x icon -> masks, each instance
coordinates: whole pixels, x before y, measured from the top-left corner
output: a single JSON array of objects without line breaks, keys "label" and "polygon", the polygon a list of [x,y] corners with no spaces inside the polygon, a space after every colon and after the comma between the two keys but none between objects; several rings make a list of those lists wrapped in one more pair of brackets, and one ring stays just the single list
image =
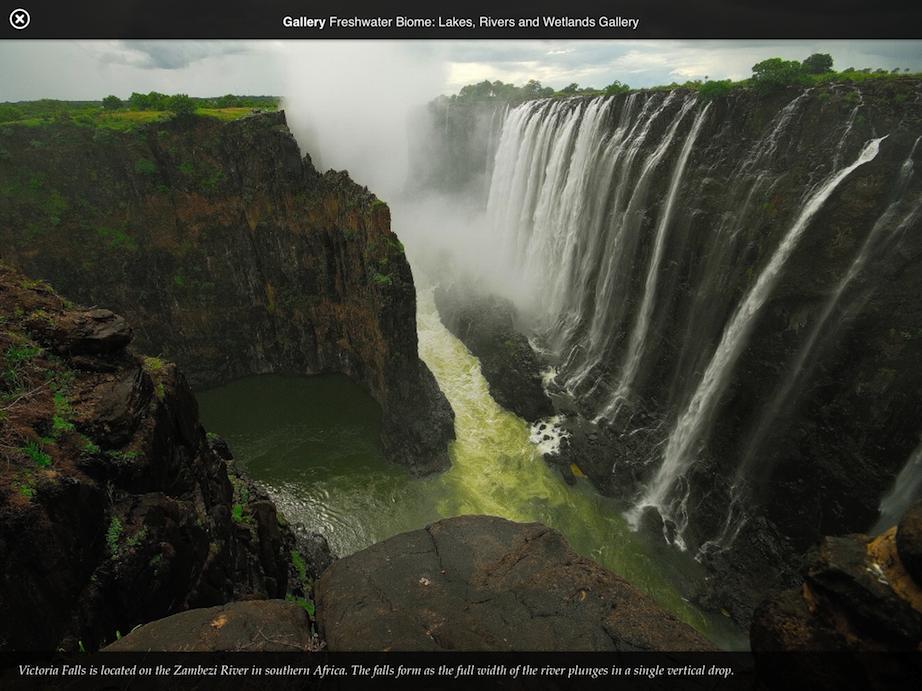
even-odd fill
[{"label": "x icon", "polygon": [[17,8],[12,11],[9,16],[9,21],[12,27],[19,30],[24,29],[29,26],[31,19],[29,13],[25,9]]}]

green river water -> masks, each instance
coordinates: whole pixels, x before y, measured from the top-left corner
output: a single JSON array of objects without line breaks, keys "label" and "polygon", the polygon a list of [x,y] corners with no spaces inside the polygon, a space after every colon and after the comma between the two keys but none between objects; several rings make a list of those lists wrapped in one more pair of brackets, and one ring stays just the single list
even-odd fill
[{"label": "green river water", "polygon": [[522,522],[539,521],[562,532],[573,548],[618,573],[724,648],[745,646],[745,638],[723,617],[703,614],[682,597],[683,589],[703,577],[695,561],[659,540],[631,531],[622,517],[623,506],[597,493],[584,478],[570,487],[544,461],[530,437],[527,423],[499,406],[490,396],[477,359],[441,325],[429,290],[419,294],[418,324],[420,355],[433,372],[455,412],[456,440],[449,449],[452,465],[447,472],[416,480],[401,468],[385,461],[379,447],[380,409],[361,387],[341,376],[291,377],[268,375],[250,377],[197,394],[205,428],[223,436],[246,471],[267,490],[286,517],[326,536],[334,552],[342,557],[401,532],[416,529],[441,518],[465,514],[491,514]]}]

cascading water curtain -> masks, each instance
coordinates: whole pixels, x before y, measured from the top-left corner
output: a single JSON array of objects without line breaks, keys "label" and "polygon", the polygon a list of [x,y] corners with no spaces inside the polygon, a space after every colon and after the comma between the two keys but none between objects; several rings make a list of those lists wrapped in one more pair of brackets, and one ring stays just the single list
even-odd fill
[{"label": "cascading water curtain", "polygon": [[[508,111],[495,154],[487,209],[489,225],[507,265],[534,298],[528,309],[536,315],[547,348],[560,361],[555,383],[594,408],[597,421],[616,421],[622,408],[635,406],[663,341],[654,324],[668,318],[674,283],[664,280],[668,272],[677,273],[675,255],[685,251],[679,228],[700,185],[711,133],[717,128],[711,104],[686,91],[636,93],[610,97],[535,100]],[[708,282],[689,292],[692,302],[682,316],[685,333],[667,366],[683,384],[665,395],[664,436],[655,450],[655,461],[627,517],[636,524],[645,508],[654,507],[669,525],[669,539],[683,549],[689,520],[687,475],[715,423],[715,414],[762,309],[777,288],[789,260],[830,196],[861,168],[876,158],[887,135],[875,136],[857,145],[852,140],[860,99],[831,146],[836,151],[822,175],[801,191],[802,197],[777,227],[777,243],[734,296],[727,269],[736,265],[733,253],[774,195],[810,92],[803,92],[781,107],[759,136],[745,143],[725,182],[726,212],[712,222],[708,236],[699,240],[707,249],[702,265]],[[723,547],[731,543],[745,517],[746,487],[756,470],[753,460],[767,428],[795,394],[798,375],[808,367],[827,331],[826,327],[873,252],[918,219],[920,194],[904,194],[912,174],[913,147],[898,174],[894,198],[871,229],[796,352],[795,370],[774,389],[729,483],[732,498],[723,528],[709,543]]]}]

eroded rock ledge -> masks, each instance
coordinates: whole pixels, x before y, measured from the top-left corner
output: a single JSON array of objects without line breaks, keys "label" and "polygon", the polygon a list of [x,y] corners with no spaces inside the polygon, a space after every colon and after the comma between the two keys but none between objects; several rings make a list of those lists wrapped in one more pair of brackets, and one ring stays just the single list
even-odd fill
[{"label": "eroded rock ledge", "polygon": [[859,534],[825,538],[808,556],[803,572],[803,585],[768,599],[755,611],[751,632],[752,647],[757,651],[798,650],[855,651],[917,651],[922,649],[922,571],[915,559],[922,549],[922,500],[908,510],[898,525],[875,538]]},{"label": "eroded rock ledge", "polygon": [[539,524],[521,524],[490,516],[464,516],[439,521],[423,529],[401,534],[334,563],[318,580],[315,591],[319,628],[330,650],[713,650],[709,642],[621,578],[592,561],[573,552],[560,533]]}]

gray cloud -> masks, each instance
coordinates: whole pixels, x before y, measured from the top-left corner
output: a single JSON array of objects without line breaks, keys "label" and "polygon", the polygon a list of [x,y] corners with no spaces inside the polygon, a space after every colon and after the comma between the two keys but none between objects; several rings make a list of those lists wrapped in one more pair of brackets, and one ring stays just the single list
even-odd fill
[{"label": "gray cloud", "polygon": [[194,63],[210,58],[246,53],[252,51],[252,45],[242,41],[118,41],[99,50],[99,60],[104,63],[118,64],[145,69],[162,69],[177,70],[189,67]]}]

